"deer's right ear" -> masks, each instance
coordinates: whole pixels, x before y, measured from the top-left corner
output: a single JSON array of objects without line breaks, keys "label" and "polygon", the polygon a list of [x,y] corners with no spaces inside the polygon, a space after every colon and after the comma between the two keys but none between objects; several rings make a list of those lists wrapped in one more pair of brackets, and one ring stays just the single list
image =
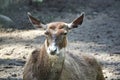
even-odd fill
[{"label": "deer's right ear", "polygon": [[40,20],[37,19],[31,15],[32,14],[28,12],[27,15],[28,13],[28,17],[30,21],[35,28],[42,28],[46,29],[47,27],[47,26],[41,23]]},{"label": "deer's right ear", "polygon": [[76,28],[79,26],[77,25],[81,25],[83,21],[84,16],[84,12],[82,12],[81,15],[70,23],[69,22],[68,27],[69,29]]}]

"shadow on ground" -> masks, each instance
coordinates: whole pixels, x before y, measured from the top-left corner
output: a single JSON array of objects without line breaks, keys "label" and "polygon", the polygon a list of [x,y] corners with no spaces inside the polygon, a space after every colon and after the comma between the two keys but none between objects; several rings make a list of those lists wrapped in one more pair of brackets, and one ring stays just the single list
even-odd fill
[{"label": "shadow on ground", "polygon": [[25,62],[26,61],[14,59],[0,59],[0,65],[8,65],[3,67],[6,68],[12,68],[12,66],[24,66]]},{"label": "shadow on ground", "polygon": [[0,80],[23,80],[20,78],[14,78],[9,77],[5,78],[0,78]]}]

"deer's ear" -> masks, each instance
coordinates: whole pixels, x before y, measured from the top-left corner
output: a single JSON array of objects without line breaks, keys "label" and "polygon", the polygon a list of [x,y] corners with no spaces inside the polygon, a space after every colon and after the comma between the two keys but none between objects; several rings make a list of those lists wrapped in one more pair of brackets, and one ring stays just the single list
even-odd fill
[{"label": "deer's ear", "polygon": [[37,19],[31,15],[32,14],[28,12],[27,14],[30,21],[35,28],[42,28],[46,29],[46,25],[45,25],[40,22],[41,21]]},{"label": "deer's ear", "polygon": [[84,16],[84,12],[82,13],[81,13],[80,17],[77,18],[70,23],[69,22],[68,27],[69,29],[76,28],[79,26],[77,25],[81,25],[83,21]]}]

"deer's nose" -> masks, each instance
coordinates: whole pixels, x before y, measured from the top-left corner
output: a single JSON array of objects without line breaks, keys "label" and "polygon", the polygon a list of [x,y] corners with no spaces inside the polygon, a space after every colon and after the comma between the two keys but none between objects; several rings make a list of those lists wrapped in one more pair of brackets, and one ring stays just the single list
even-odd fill
[{"label": "deer's nose", "polygon": [[57,48],[56,47],[53,51],[52,49],[50,54],[52,55],[55,55],[57,51]]},{"label": "deer's nose", "polygon": [[53,45],[52,44],[49,48],[51,56],[52,55],[56,54],[57,50],[57,46]]}]

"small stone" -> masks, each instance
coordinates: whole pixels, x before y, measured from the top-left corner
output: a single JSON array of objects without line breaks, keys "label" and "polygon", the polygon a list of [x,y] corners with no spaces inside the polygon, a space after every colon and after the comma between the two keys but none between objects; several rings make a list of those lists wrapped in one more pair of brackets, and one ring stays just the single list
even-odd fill
[{"label": "small stone", "polygon": [[23,55],[23,59],[26,59],[25,55],[24,57]]},{"label": "small stone", "polygon": [[95,37],[100,38],[100,36],[98,35]]},{"label": "small stone", "polygon": [[111,52],[110,56],[114,56]]},{"label": "small stone", "polygon": [[104,78],[109,78],[107,76]]},{"label": "small stone", "polygon": [[11,76],[13,77],[17,77],[17,74],[12,74]]}]

